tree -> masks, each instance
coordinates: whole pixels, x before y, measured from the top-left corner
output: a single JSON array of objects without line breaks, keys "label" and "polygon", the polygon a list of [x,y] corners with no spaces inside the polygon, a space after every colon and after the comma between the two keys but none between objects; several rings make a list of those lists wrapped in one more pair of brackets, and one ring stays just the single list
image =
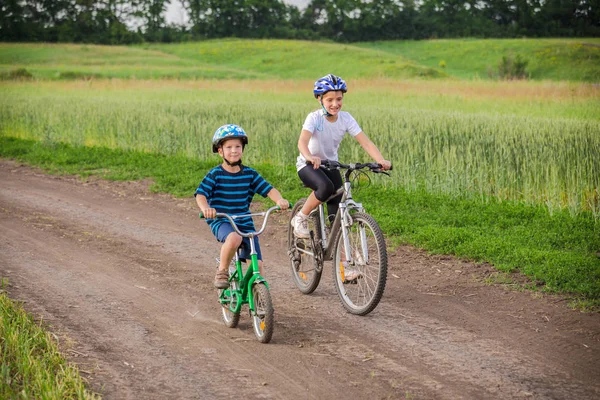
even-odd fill
[{"label": "tree", "polygon": [[165,26],[165,14],[167,10],[167,5],[170,0],[138,0],[132,3],[133,8],[132,15],[133,15],[139,18],[143,21],[143,29],[145,38],[150,41],[159,41],[161,38],[161,33]]}]

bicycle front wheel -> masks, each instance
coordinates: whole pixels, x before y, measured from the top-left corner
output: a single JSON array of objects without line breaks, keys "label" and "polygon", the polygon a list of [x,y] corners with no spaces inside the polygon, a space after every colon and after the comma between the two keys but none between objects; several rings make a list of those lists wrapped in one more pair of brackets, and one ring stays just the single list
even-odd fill
[{"label": "bicycle front wheel", "polygon": [[[288,252],[291,262],[291,268],[293,280],[298,289],[304,294],[310,294],[316,289],[321,279],[323,259],[322,256],[322,248],[320,242],[320,224],[317,212],[313,212],[309,218],[309,229],[312,233],[312,239],[300,239],[295,236],[291,224],[291,220],[288,226]],[[307,198],[302,198],[297,202],[292,210],[291,219],[298,213],[302,208]]]},{"label": "bicycle front wheel", "polygon": [[346,260],[346,250],[342,233],[338,236],[333,264],[335,286],[343,307],[349,312],[356,315],[367,315],[379,304],[385,288],[387,276],[387,254],[385,242],[381,229],[375,220],[370,215],[360,212],[351,215],[352,223],[348,228],[348,249],[352,259]]},{"label": "bicycle front wheel", "polygon": [[274,325],[274,311],[269,290],[263,282],[253,285],[252,292],[255,310],[252,319],[255,335],[261,343],[268,343],[272,337]]}]

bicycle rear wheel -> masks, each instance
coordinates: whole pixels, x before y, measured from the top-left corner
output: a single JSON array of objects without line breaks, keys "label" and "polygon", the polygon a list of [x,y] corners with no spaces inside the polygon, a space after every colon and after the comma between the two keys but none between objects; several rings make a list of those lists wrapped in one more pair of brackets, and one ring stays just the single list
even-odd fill
[{"label": "bicycle rear wheel", "polygon": [[[291,268],[293,280],[298,289],[305,294],[310,294],[316,289],[321,279],[323,263],[322,250],[320,242],[320,223],[317,212],[313,212],[309,218],[309,230],[313,232],[312,239],[302,239],[298,238],[294,235],[292,225],[288,223],[288,251],[291,261]],[[307,198],[302,198],[297,202],[292,210],[291,216],[292,220],[296,214],[301,210]]]},{"label": "bicycle rear wheel", "polygon": [[[230,287],[227,289],[219,289],[219,297],[222,308],[222,318],[226,326],[230,328],[234,328],[238,325],[240,317],[240,312],[234,312],[230,310],[236,308],[237,304],[240,300],[238,296],[235,291],[239,290],[239,283],[237,279],[232,279],[230,282]],[[230,275],[231,277],[231,270]]]},{"label": "bicycle rear wheel", "polygon": [[254,302],[255,311],[252,319],[255,335],[261,343],[268,343],[272,337],[274,325],[274,311],[269,290],[264,283],[258,283],[253,286],[252,291]]},{"label": "bicycle rear wheel", "polygon": [[346,262],[343,234],[338,235],[333,265],[335,286],[343,307],[349,312],[356,315],[365,315],[371,312],[378,304],[384,292],[387,276],[387,252],[384,238],[380,228],[375,220],[368,214],[358,212],[351,215],[352,223],[348,228],[348,241],[351,258],[350,262]]}]

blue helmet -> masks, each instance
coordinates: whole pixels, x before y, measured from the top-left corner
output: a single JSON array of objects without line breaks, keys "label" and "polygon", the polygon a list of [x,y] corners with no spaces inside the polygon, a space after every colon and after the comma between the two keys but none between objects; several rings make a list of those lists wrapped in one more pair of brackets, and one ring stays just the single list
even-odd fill
[{"label": "blue helmet", "polygon": [[346,94],[347,90],[346,82],[342,78],[332,74],[330,74],[318,79],[315,83],[313,92],[316,99],[321,96],[330,91],[341,91]]},{"label": "blue helmet", "polygon": [[218,128],[215,132],[213,136],[212,143],[212,147],[213,153],[217,153],[220,145],[223,141],[236,138],[241,140],[244,147],[248,142],[248,136],[242,128],[237,125],[233,124],[227,124]]}]

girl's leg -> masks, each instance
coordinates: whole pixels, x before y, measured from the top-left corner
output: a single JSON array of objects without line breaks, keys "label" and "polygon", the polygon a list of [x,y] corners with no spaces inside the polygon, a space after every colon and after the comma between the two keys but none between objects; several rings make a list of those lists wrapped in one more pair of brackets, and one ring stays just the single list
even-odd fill
[{"label": "girl's leg", "polygon": [[313,210],[321,204],[321,200],[320,202],[316,197],[314,190],[308,197],[301,210],[302,214],[308,216],[312,210]]},{"label": "girl's leg", "polygon": [[[300,211],[296,215],[292,221],[292,225],[297,238],[308,238],[310,234],[307,221],[308,215],[318,206],[324,201],[328,199],[336,190],[336,184],[341,183],[341,178],[338,171],[329,171],[322,169],[314,169],[308,166],[298,171],[298,175],[305,185],[313,190]],[[331,172],[337,173],[337,180],[335,175]]]},{"label": "girl's leg", "polygon": [[308,166],[298,171],[298,174],[303,183],[313,191],[309,196],[301,211],[303,215],[307,215],[321,203],[329,198],[342,183],[339,171],[330,171],[321,168],[316,170]]},{"label": "girl's leg", "polygon": [[[339,206],[342,197],[342,193],[327,202],[327,213],[331,223],[338,210]],[[339,189],[343,185],[343,181],[339,170],[334,170],[332,171],[326,170],[324,171],[333,184],[334,188],[332,194]]]}]

